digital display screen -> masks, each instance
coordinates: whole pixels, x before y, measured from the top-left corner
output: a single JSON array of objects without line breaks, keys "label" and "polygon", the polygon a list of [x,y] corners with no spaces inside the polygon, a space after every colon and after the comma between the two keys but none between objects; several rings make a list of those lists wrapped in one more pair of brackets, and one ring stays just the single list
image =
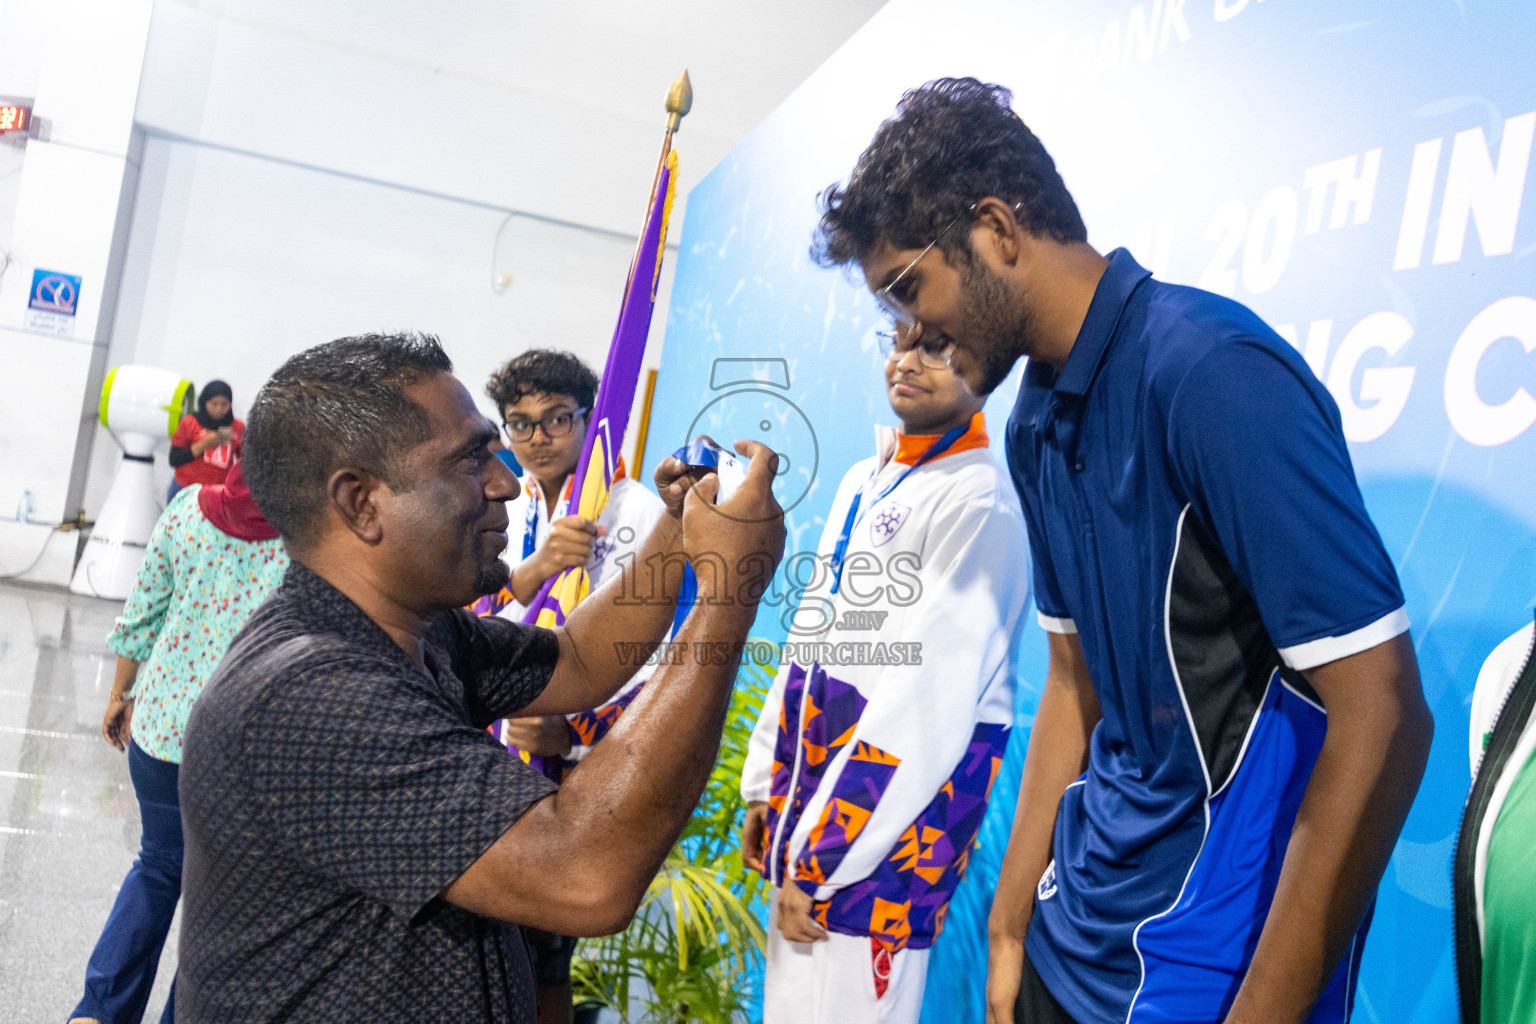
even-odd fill
[{"label": "digital display screen", "polygon": [[0,105],[0,132],[26,130],[30,119],[30,108],[13,105]]}]

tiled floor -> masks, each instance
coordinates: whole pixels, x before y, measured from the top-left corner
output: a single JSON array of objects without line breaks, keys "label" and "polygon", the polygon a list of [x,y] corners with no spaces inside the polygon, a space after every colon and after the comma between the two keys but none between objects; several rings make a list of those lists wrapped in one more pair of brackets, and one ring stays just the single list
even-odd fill
[{"label": "tiled floor", "polygon": [[[120,604],[0,582],[0,1021],[23,1024],[64,1022],[81,995],[86,961],[137,849],[140,823],[124,756],[100,738],[100,723],[115,661],[103,644]],[[176,930],[173,926],[145,1021],[157,1022],[175,966]]]}]

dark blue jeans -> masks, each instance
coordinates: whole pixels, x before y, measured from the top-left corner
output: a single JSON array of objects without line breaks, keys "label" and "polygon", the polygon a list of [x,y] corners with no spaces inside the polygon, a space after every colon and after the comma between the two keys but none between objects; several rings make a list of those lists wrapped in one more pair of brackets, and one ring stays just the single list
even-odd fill
[{"label": "dark blue jeans", "polygon": [[[105,1024],[140,1024],[151,992],[161,954],[181,892],[183,838],[177,786],[180,766],[153,758],[130,741],[128,753],[130,776],[140,808],[142,831],[140,855],[129,870],[102,933],[88,962],[84,996],[70,1016],[100,1019]],[[170,1024],[174,1019],[174,983],[160,1022]]]}]

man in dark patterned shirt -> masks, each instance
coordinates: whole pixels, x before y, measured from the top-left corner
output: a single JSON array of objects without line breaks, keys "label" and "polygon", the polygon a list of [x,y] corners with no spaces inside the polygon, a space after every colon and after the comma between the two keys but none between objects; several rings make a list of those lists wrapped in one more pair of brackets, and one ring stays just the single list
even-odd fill
[{"label": "man in dark patterned shirt", "polygon": [[[615,582],[593,594],[555,631],[471,616],[459,608],[505,584],[506,501],[518,494],[516,479],[488,449],[496,430],[477,410],[434,338],[404,335],[341,339],[290,359],[260,391],[249,418],[245,474],[264,513],[281,532],[294,562],[282,586],[239,634],[193,711],[187,730],[181,787],[187,849],[176,1019],[183,1022],[532,1022],[532,980],[517,922],[573,935],[599,935],[624,928],[696,802],[714,760],[735,668],[706,657],[661,668],[609,737],[558,789],[489,737],[485,726],[508,714],[563,714],[600,705],[633,674],[616,645],[661,640],[672,619],[679,572],[638,602]],[[684,554],[725,568],[686,620],[678,640],[741,645],[783,546],[782,514],[769,492],[774,459],[766,447],[742,442],[749,478],[715,513],[713,476],[694,482],[674,459],[661,464],[655,480],[668,509],[640,552],[639,568]]]}]

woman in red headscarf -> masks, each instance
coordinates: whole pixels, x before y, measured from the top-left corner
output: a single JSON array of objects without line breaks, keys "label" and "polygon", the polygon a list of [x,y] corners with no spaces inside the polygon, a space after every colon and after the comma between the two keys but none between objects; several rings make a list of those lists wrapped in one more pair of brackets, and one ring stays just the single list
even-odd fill
[{"label": "woman in red headscarf", "polygon": [[223,380],[212,380],[199,393],[196,412],[182,417],[173,436],[169,459],[174,475],[167,496],[167,502],[182,488],[195,484],[222,484],[231,466],[240,458],[245,424],[233,415],[232,388]]},{"label": "woman in red headscarf", "polygon": [[[106,643],[118,655],[116,675],[103,721],[102,736],[118,750],[125,750],[142,821],[141,852],[127,876],[88,964],[84,996],[71,1015],[72,1024],[101,1021],[134,1024],[142,1019],[180,893],[182,837],[177,787],[183,730],[196,697],[247,618],[281,581],[289,561],[276,530],[265,520],[251,496],[237,460],[221,484],[194,484],[175,495],[154,529],[134,587]],[[173,1021],[174,988],[160,1019],[165,1024]]]}]

